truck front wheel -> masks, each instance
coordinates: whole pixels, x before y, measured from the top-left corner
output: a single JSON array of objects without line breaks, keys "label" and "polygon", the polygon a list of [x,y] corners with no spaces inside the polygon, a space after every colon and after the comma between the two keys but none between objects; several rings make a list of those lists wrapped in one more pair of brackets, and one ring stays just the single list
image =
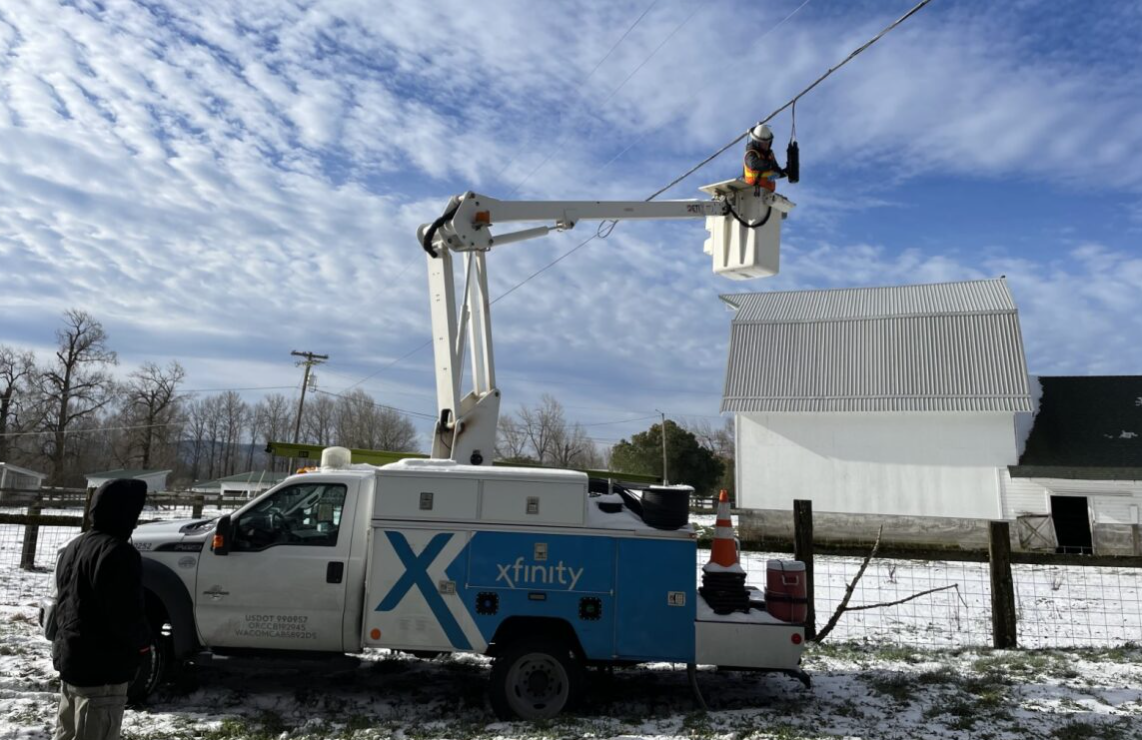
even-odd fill
[{"label": "truck front wheel", "polygon": [[568,645],[561,640],[546,638],[525,638],[511,644],[495,659],[491,673],[490,702],[497,717],[506,720],[519,718],[527,720],[550,719],[574,704],[582,691],[583,679],[582,666]]},{"label": "truck front wheel", "polygon": [[152,637],[150,648],[146,653],[140,656],[140,661],[135,676],[129,684],[127,694],[130,704],[141,704],[153,693],[162,682],[166,676],[170,655],[170,638],[162,634],[162,624],[156,624],[152,621],[150,626]]}]

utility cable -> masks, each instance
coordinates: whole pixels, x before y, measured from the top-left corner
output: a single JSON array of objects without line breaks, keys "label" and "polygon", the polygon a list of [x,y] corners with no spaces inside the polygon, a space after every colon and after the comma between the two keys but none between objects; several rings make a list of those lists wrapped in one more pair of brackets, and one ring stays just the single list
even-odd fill
[{"label": "utility cable", "polygon": [[[831,68],[791,99],[756,124],[766,123],[780,113],[791,106],[831,75],[931,2],[931,0],[922,0],[917,5],[852,52],[843,60]],[[602,224],[596,233],[527,277],[491,302],[493,304],[509,295],[539,275],[567,258],[595,239],[608,237],[618,221],[603,223],[610,224],[604,228]],[[743,140],[748,134],[749,129],[686,172],[649,196],[644,200],[651,201],[669,190]],[[432,343],[431,340],[422,344],[354,384],[349,389],[360,385]],[[810,0],[807,0],[793,12],[800,10]]]},{"label": "utility cable", "polygon": [[[802,97],[812,90],[832,74],[878,41],[884,36],[931,2],[931,0],[922,0],[917,5],[895,21],[883,29],[875,36],[856,49],[840,62],[832,67],[790,100],[759,121],[754,126],[766,123],[788,108],[792,106]],[[712,161],[745,138],[749,134],[749,129],[695,166],[646,199],[650,201],[667,191]]]},{"label": "utility cable", "polygon": [[[657,5],[660,0],[654,0],[635,20],[592,69],[575,87],[575,92],[581,98],[583,97],[581,91],[583,87],[594,75],[650,11]],[[497,174],[497,178],[501,177],[520,157],[520,152],[504,165]],[[526,176],[524,180],[517,185],[516,190],[535,172],[533,171]]]},{"label": "utility cable", "polygon": [[[703,7],[697,4],[695,9],[664,38],[661,43],[616,87],[600,102],[599,106],[605,105],[677,34],[697,13]],[[517,184],[510,195],[516,194],[529,179],[553,158],[554,154],[559,151],[559,145],[549,147],[549,152],[546,157]]]},{"label": "utility cable", "polygon": [[[759,125],[767,122],[786,109],[792,106],[802,97],[817,86],[825,79],[875,43],[885,35],[927,5],[932,0],[922,0],[916,6],[882,30],[874,37],[853,51],[843,60],[831,68],[811,84],[755,125]],[[618,221],[603,222],[595,236],[578,245],[544,267],[532,274],[503,294],[500,298],[510,294],[549,268],[562,261],[597,237],[602,237],[605,224],[605,235],[609,236]],[[644,200],[651,201],[672,188],[738,143],[748,135],[749,129],[666,186],[660,189]]]},{"label": "utility cable", "polygon": [[[437,420],[436,415],[412,411],[377,402],[370,398],[362,399],[374,407],[387,409],[411,416],[419,417],[431,420]],[[352,399],[345,395],[319,389],[316,389],[312,392],[351,401],[358,399]]]},{"label": "utility cable", "polygon": [[[596,177],[606,170],[612,164],[645,139],[652,132],[646,131],[596,171],[594,176]],[[805,0],[800,5],[776,24],[770,28],[756,40],[755,46],[779,28],[813,0]]]}]

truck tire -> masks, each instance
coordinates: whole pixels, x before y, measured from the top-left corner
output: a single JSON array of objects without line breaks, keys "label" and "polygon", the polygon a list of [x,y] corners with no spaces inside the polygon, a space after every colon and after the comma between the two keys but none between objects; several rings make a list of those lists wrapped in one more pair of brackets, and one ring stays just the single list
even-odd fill
[{"label": "truck tire", "polygon": [[520,719],[529,720],[550,719],[566,709],[575,705],[581,694],[584,680],[582,665],[565,641],[552,638],[524,638],[511,643],[495,660],[491,671],[490,702],[495,715],[502,720]]},{"label": "truck tire", "polygon": [[150,650],[141,657],[138,668],[134,677],[128,686],[127,697],[129,704],[142,704],[158,687],[166,679],[171,654],[169,638],[163,635],[161,631],[162,625],[151,622],[150,627],[152,636]]}]

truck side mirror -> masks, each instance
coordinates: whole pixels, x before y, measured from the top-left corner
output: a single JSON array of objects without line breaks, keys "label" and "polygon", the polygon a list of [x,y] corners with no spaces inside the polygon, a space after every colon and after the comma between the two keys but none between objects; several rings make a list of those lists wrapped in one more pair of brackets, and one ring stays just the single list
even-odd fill
[{"label": "truck side mirror", "polygon": [[231,524],[231,515],[226,515],[219,518],[212,541],[211,548],[215,555],[228,555],[230,548]]}]

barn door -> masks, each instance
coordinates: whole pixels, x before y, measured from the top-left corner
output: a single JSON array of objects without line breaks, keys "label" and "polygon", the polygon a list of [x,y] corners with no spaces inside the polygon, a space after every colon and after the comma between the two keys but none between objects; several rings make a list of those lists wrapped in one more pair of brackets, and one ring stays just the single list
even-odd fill
[{"label": "barn door", "polygon": [[1088,498],[1080,496],[1057,496],[1050,496],[1052,516],[1056,535],[1057,544],[1056,553],[1093,554],[1093,550]]}]

